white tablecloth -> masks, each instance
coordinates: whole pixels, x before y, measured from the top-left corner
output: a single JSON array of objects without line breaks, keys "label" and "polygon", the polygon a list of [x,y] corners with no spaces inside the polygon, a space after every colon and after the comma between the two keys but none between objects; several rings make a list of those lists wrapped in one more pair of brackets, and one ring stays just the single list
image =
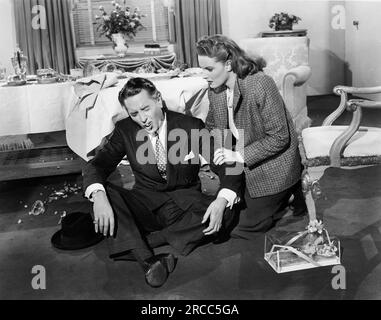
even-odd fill
[{"label": "white tablecloth", "polygon": [[65,119],[69,106],[69,98],[71,95],[73,83],[69,82],[64,83],[46,84],[35,84],[20,86],[0,86],[0,136],[46,132],[65,130]]},{"label": "white tablecloth", "polygon": [[[93,109],[89,110],[87,117],[85,111],[74,107],[78,99],[74,93],[73,83],[69,82],[43,85],[39,84],[14,87],[4,86],[0,88],[0,136],[57,131],[66,129],[67,142],[70,148],[85,160],[89,160],[89,155],[114,128],[114,123],[128,116],[126,110],[120,106],[117,96],[119,92],[127,80],[120,80],[117,85],[101,90]],[[191,77],[187,78],[177,78],[169,80],[153,80],[170,110],[184,112],[185,101],[189,99],[202,88],[207,88],[207,81],[199,77]],[[196,117],[205,120],[208,110],[209,101],[206,94],[197,110],[191,110]]]}]

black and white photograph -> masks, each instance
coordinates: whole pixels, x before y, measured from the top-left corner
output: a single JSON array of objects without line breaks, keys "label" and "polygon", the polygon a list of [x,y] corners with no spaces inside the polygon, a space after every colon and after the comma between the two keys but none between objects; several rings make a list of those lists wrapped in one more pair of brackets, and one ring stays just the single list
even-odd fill
[{"label": "black and white photograph", "polygon": [[78,0],[0,0],[0,300],[111,300],[140,301],[131,309],[136,319],[211,317],[242,317],[248,306],[244,301],[284,300],[381,300],[381,0]]}]

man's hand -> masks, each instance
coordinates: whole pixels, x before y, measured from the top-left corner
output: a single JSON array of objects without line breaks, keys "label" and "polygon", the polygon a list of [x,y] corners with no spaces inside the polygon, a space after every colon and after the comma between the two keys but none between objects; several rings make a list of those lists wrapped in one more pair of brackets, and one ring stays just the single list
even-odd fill
[{"label": "man's hand", "polygon": [[214,233],[219,231],[221,227],[224,213],[227,204],[227,200],[221,197],[216,199],[210,204],[205,213],[202,222],[202,224],[206,222],[209,217],[210,223],[209,221],[209,226],[205,229],[203,231],[205,235],[210,235]]},{"label": "man's hand", "polygon": [[98,234],[98,232],[103,233],[104,236],[107,236],[109,230],[112,237],[114,233],[114,214],[108,199],[104,191],[97,191],[93,196],[94,203],[93,207],[94,217],[95,230]]},{"label": "man's hand", "polygon": [[239,152],[224,148],[218,148],[215,152],[213,162],[217,165],[221,165],[225,163],[229,164],[235,162],[243,163],[244,161],[242,157]]}]

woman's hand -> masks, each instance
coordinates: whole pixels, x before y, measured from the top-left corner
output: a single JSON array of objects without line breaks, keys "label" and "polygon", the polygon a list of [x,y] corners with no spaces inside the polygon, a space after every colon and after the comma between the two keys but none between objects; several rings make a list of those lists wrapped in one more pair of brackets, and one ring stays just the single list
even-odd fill
[{"label": "woman's hand", "polygon": [[205,230],[204,228],[203,233],[206,235],[210,235],[219,231],[221,227],[225,209],[227,204],[227,200],[221,197],[222,198],[218,197],[220,198],[217,198],[210,204],[205,213],[202,220],[202,224],[203,224],[209,219],[209,225]]},{"label": "woman's hand", "polygon": [[239,152],[224,148],[220,148],[215,151],[214,156],[213,162],[217,165],[221,165],[224,163],[231,163],[235,162],[244,163],[244,161],[240,153]]}]

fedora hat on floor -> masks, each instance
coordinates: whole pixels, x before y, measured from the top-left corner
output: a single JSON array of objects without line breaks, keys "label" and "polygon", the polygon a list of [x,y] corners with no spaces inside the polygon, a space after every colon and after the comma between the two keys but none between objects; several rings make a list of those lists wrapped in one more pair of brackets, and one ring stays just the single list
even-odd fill
[{"label": "fedora hat on floor", "polygon": [[104,237],[101,233],[97,233],[96,234],[92,217],[90,213],[77,212],[73,212],[62,218],[61,225],[61,230],[58,231],[52,236],[51,241],[54,247],[64,250],[76,250],[86,248],[94,245],[100,242]]}]

